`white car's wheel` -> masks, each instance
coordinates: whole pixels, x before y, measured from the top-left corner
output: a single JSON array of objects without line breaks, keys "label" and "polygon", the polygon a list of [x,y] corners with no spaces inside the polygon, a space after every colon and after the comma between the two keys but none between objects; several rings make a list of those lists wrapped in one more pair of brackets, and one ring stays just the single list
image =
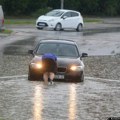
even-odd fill
[{"label": "white car's wheel", "polygon": [[38,30],[42,30],[44,28],[37,27]]},{"label": "white car's wheel", "polygon": [[62,29],[62,25],[59,23],[57,23],[55,28],[53,29],[57,31],[63,30]]},{"label": "white car's wheel", "polygon": [[80,22],[80,25],[79,23],[76,29],[76,31],[78,31],[79,32],[83,30],[83,26]]}]

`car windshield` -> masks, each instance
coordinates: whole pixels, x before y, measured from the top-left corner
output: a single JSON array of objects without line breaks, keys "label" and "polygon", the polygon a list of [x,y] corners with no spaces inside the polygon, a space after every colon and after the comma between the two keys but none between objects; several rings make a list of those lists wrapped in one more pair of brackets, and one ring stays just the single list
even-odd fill
[{"label": "car windshield", "polygon": [[41,43],[38,48],[36,53],[39,55],[43,55],[45,53],[52,53],[59,57],[73,57],[77,58],[79,55],[78,50],[76,46],[71,44],[57,43]]},{"label": "car windshield", "polygon": [[51,11],[44,15],[47,16],[51,16],[58,17],[60,16],[65,12],[57,10],[52,10],[54,11]]}]

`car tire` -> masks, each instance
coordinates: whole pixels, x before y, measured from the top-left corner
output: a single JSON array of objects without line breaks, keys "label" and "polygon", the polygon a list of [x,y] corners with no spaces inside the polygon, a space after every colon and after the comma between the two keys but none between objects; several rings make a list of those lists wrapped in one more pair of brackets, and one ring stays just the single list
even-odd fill
[{"label": "car tire", "polygon": [[83,82],[84,80],[84,73],[82,73],[80,77],[80,82]]},{"label": "car tire", "polygon": [[32,81],[33,79],[34,81],[34,77],[30,74],[28,74],[28,80]]},{"label": "car tire", "polygon": [[61,23],[57,23],[54,29],[54,30],[59,31],[63,30],[62,29],[62,27]]},{"label": "car tire", "polygon": [[44,28],[37,27],[38,30],[42,30]]},{"label": "car tire", "polygon": [[30,80],[31,81],[37,79],[34,77],[36,76],[32,74],[30,70],[29,71],[28,76],[28,80]]},{"label": "car tire", "polygon": [[81,32],[83,29],[83,25],[80,23],[79,23],[76,29],[76,31]]}]

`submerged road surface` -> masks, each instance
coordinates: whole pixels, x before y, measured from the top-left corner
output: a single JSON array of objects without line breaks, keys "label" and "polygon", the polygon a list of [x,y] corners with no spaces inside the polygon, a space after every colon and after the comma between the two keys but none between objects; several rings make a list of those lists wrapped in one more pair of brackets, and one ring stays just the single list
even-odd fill
[{"label": "submerged road surface", "polygon": [[[0,37],[0,100],[0,120],[105,120],[109,117],[120,117],[120,54],[120,27],[116,27],[120,24],[108,24],[108,23],[103,25],[102,29],[98,30],[95,28],[92,32],[91,28],[86,29],[85,32],[65,31],[51,31],[47,30],[39,31],[33,27],[31,28],[22,26],[21,28],[12,28],[14,31],[10,36]],[[45,38],[70,39],[76,41],[81,52],[87,52],[89,55],[89,57],[84,59],[85,65],[85,79],[84,83],[73,83],[55,82],[55,84],[46,86],[43,82],[37,81],[28,81],[26,76],[28,72],[28,65],[31,58],[27,53],[29,49],[33,49],[34,44],[41,39],[47,39]],[[87,27],[94,26],[98,26],[93,24]],[[101,25],[97,27],[101,28]],[[115,28],[111,27],[114,25]],[[5,77],[10,76],[12,77]],[[105,79],[98,79],[103,78]]]},{"label": "submerged road surface", "polygon": [[0,78],[0,116],[6,120],[105,120],[109,117],[119,117],[120,115],[120,81],[116,80],[94,79],[96,78],[86,78],[84,83],[68,83],[56,82],[52,85],[47,85],[49,86],[44,85],[44,83],[39,81],[28,81],[25,77],[21,78],[17,77],[5,78],[4,77]]}]

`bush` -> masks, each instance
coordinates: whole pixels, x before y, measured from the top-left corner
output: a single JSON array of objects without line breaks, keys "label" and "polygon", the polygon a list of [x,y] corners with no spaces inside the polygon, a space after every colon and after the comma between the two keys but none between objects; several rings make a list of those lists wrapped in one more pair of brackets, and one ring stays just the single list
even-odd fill
[{"label": "bush", "polygon": [[53,9],[49,7],[47,8],[45,8],[39,9],[31,15],[34,17],[40,17],[38,16],[43,15]]}]

